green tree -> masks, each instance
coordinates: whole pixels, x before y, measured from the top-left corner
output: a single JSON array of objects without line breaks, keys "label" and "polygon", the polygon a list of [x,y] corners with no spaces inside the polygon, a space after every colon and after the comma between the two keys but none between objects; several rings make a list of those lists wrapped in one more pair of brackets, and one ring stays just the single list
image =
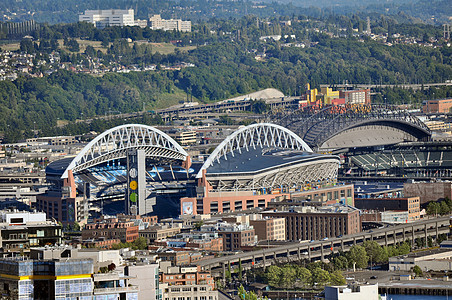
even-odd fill
[{"label": "green tree", "polygon": [[332,261],[333,264],[335,269],[338,270],[343,270],[348,268],[349,264],[349,263],[345,254],[342,254],[342,255],[334,257]]},{"label": "green tree", "polygon": [[347,256],[349,263],[349,267],[352,267],[355,262],[357,268],[365,268],[367,267],[369,258],[366,252],[365,248],[359,245],[355,245],[351,247],[349,253],[348,251]]},{"label": "green tree", "polygon": [[267,297],[259,297],[252,291],[247,292],[243,286],[244,285],[240,285],[237,291],[238,293],[239,298],[242,300],[267,300]]},{"label": "green tree", "polygon": [[146,238],[142,237],[137,238],[132,244],[132,247],[135,249],[143,250],[146,249],[147,245],[147,241]]},{"label": "green tree", "polygon": [[77,231],[77,232],[81,230],[80,224],[78,222],[74,222],[73,227],[73,231]]},{"label": "green tree", "polygon": [[306,286],[306,285],[311,284],[312,280],[312,275],[310,271],[306,268],[305,267],[297,266],[296,271],[296,278],[298,278],[302,284]]},{"label": "green tree", "polygon": [[284,288],[288,288],[293,287],[294,284],[296,279],[297,275],[296,269],[294,267],[290,265],[287,265],[282,268],[281,269],[281,273],[279,285],[280,286]]},{"label": "green tree", "polygon": [[239,257],[238,268],[238,279],[241,283],[242,279],[242,272],[243,272],[241,259]]},{"label": "green tree", "polygon": [[372,262],[377,263],[382,263],[387,262],[388,259],[387,252],[384,251],[383,247],[380,246],[377,242],[373,241],[365,241],[363,245],[365,248],[368,256],[372,258]]},{"label": "green tree", "polygon": [[449,205],[448,205],[446,201],[441,201],[439,209],[439,213],[442,215],[445,215],[450,213],[451,209]]},{"label": "green tree", "polygon": [[225,273],[225,278],[227,283],[230,283],[232,278],[231,270],[231,266],[229,262],[228,264],[228,268]]},{"label": "green tree", "polygon": [[420,248],[424,247],[425,243],[424,242],[424,238],[416,238],[415,242],[417,247]]},{"label": "green tree", "polygon": [[422,269],[417,265],[416,264],[413,268],[413,272],[415,273],[416,277],[421,277],[423,274]]},{"label": "green tree", "polygon": [[398,250],[399,255],[403,255],[408,254],[411,252],[411,246],[408,242],[405,242],[401,243],[398,247],[397,246]]},{"label": "green tree", "polygon": [[268,111],[269,109],[269,105],[266,104],[265,101],[261,100],[252,100],[251,103],[251,108],[252,112],[253,112],[257,114],[262,114]]},{"label": "green tree", "polygon": [[275,287],[279,287],[280,283],[281,273],[281,268],[277,266],[273,265],[269,267],[268,266],[265,276],[269,285]]},{"label": "green tree", "polygon": [[330,275],[328,272],[322,269],[317,267],[312,272],[312,284],[321,287],[326,285],[331,280]]},{"label": "green tree", "polygon": [[204,222],[202,220],[197,222],[196,222],[194,226],[196,230],[200,230],[202,226],[203,224],[204,226]]},{"label": "green tree", "polygon": [[440,204],[432,201],[427,205],[427,209],[426,211],[428,215],[435,215],[440,214],[441,210]]},{"label": "green tree", "polygon": [[338,270],[337,270],[330,274],[330,283],[333,285],[342,285],[346,284],[346,281],[342,273]]}]

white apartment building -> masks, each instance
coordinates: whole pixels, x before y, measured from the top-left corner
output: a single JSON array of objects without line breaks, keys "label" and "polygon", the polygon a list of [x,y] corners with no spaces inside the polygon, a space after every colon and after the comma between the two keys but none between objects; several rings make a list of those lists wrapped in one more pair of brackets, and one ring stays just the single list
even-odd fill
[{"label": "white apartment building", "polygon": [[173,30],[185,32],[190,32],[191,30],[191,21],[183,21],[180,19],[172,19],[166,20],[161,18],[161,16],[157,14],[150,17],[149,21],[151,29],[155,30],[160,29],[167,31],[168,30]]},{"label": "white apartment building", "polygon": [[111,9],[109,10],[86,10],[84,14],[79,15],[79,21],[83,23],[83,21],[94,24],[98,28],[104,28],[110,26],[135,26],[136,24],[134,17],[134,9],[123,10]]}]

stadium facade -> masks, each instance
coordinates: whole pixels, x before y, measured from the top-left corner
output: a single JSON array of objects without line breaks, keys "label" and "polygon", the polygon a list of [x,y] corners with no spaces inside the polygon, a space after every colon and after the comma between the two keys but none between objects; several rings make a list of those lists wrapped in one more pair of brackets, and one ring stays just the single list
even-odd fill
[{"label": "stadium facade", "polygon": [[[75,157],[63,159],[50,164],[46,169],[46,179],[51,185],[46,193],[37,197],[37,209],[47,212],[48,216],[66,224],[76,222],[83,223],[88,219],[89,202],[97,203],[99,213],[105,213],[103,205],[107,204],[107,213],[113,214],[127,212],[143,215],[153,211],[157,204],[168,204],[162,211],[171,210],[178,211],[180,197],[188,195],[186,182],[194,180],[195,169],[191,168],[191,162],[190,158],[183,148],[169,136],[159,130],[149,126],[134,124],[129,124],[116,127],[106,131],[95,138]],[[159,196],[167,197],[166,201],[156,201]]]},{"label": "stadium facade", "polygon": [[257,208],[266,208],[269,202],[278,199],[290,199],[290,193],[294,192],[335,185],[339,163],[339,157],[332,155],[316,154],[311,149],[302,139],[291,131],[281,126],[269,123],[258,123],[241,128],[226,138],[212,153],[207,159],[196,176],[198,180],[197,197],[186,197],[181,199],[181,215],[187,215],[216,213]]}]

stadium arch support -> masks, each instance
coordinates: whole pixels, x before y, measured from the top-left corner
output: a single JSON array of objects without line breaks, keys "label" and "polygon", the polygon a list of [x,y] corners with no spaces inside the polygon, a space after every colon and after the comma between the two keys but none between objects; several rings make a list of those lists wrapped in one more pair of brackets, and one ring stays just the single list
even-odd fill
[{"label": "stadium arch support", "polygon": [[183,162],[189,164],[190,160],[189,156],[185,150],[173,139],[162,131],[150,126],[138,124],[127,124],[112,128],[99,135],[86,146],[82,150],[70,163],[64,172],[61,178],[67,178],[69,169],[74,173],[111,160],[116,159],[125,158],[129,149],[144,149],[147,157],[153,158],[157,161],[165,163],[176,161]]},{"label": "stadium arch support", "polygon": [[220,144],[215,149],[206,160],[195,178],[202,178],[202,171],[205,170],[213,164],[215,160],[219,163],[221,158],[227,159],[227,154],[231,153],[233,157],[235,152],[241,153],[243,149],[256,148],[256,146],[274,147],[305,151],[306,152],[313,152],[311,148],[297,135],[293,132],[279,125],[268,123],[258,123],[256,124],[252,124],[239,129],[230,135]]},{"label": "stadium arch support", "polygon": [[322,109],[316,106],[309,106],[284,116],[274,116],[278,119],[278,123],[294,131],[308,144],[313,148],[326,150],[328,149],[375,146],[389,144],[394,144],[406,141],[419,141],[428,139],[431,134],[429,128],[419,119],[407,111],[392,105],[370,104],[365,105],[357,104],[346,104],[344,105],[334,105],[328,106]]}]

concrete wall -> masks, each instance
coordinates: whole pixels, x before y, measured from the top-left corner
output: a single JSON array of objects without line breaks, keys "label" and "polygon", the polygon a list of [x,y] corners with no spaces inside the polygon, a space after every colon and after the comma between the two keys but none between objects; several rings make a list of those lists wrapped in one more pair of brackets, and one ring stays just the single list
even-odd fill
[{"label": "concrete wall", "polygon": [[131,276],[135,276],[137,277],[129,280],[130,284],[139,286],[138,300],[157,300],[158,291],[159,287],[159,264],[148,264],[150,265],[128,266],[125,267],[125,274]]},{"label": "concrete wall", "polygon": [[89,258],[93,259],[93,263],[95,268],[99,269],[100,267],[107,266],[112,263],[113,263],[118,267],[122,262],[122,260],[118,250],[95,250],[89,249],[83,250],[85,249],[80,249],[77,254],[78,259],[79,258]]},{"label": "concrete wall", "polygon": [[451,190],[452,182],[429,182],[427,183],[408,183],[404,184],[403,193],[404,197],[414,197],[419,196],[421,205],[431,201],[436,201],[448,197],[452,200],[452,188]]}]

